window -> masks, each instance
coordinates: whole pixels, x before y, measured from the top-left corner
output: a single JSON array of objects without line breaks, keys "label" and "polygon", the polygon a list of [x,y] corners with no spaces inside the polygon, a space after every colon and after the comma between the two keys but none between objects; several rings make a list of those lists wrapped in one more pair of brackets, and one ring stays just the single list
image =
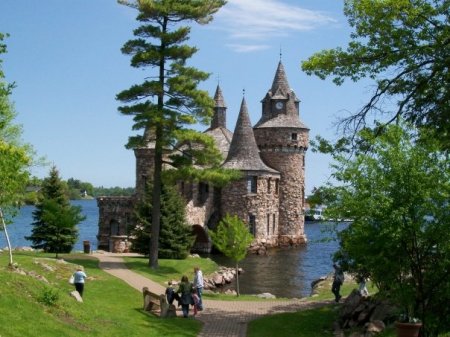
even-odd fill
[{"label": "window", "polygon": [[269,178],[267,181],[267,193],[271,193],[271,181]]},{"label": "window", "polygon": [[292,133],[291,136],[291,140],[295,140],[295,142],[298,138],[297,137],[297,133]]},{"label": "window", "polygon": [[257,176],[248,176],[247,179],[247,189],[248,193],[257,193]]},{"label": "window", "polygon": [[270,234],[270,214],[267,214],[267,236],[271,235]]},{"label": "window", "polygon": [[249,231],[254,237],[256,233],[256,219],[255,215],[250,213],[249,216]]},{"label": "window", "polygon": [[273,214],[273,218],[272,229],[272,234],[275,234],[276,220],[276,216],[277,215]]},{"label": "window", "polygon": [[116,236],[120,235],[119,224],[119,222],[117,220],[113,219],[110,223],[110,235],[112,236]]},{"label": "window", "polygon": [[275,194],[278,194],[279,192],[279,180],[277,180],[279,179],[275,180]]},{"label": "window", "polygon": [[205,183],[201,182],[198,185],[198,202],[200,203],[204,203],[208,197],[209,191],[209,185]]}]

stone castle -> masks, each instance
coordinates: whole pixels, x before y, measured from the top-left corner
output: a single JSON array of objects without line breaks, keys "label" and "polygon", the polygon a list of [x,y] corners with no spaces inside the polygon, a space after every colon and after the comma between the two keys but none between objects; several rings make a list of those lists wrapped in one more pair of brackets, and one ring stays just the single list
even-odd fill
[{"label": "stone castle", "polygon": [[[215,105],[214,114],[210,127],[204,132],[213,137],[224,158],[223,167],[241,170],[242,178],[220,189],[211,186],[204,182],[192,183],[182,182],[178,184],[179,191],[186,201],[186,218],[197,238],[192,251],[207,252],[211,251],[211,241],[207,234],[207,228],[214,228],[226,213],[236,215],[247,223],[249,230],[255,237],[254,247],[272,247],[298,245],[307,242],[304,230],[305,182],[305,155],[308,145],[309,129],[299,120],[299,100],[289,85],[283,65],[280,60],[272,85],[262,100],[262,116],[253,128],[251,124],[245,99],[243,97],[237,122],[233,133],[226,128],[226,115],[227,107],[219,84],[214,95]],[[151,177],[154,149],[150,142],[147,147],[135,149],[136,163],[136,194],[131,197],[98,197],[99,216],[98,248],[115,252],[125,251],[129,248],[128,234],[133,227],[133,207],[144,191],[147,177]]]}]

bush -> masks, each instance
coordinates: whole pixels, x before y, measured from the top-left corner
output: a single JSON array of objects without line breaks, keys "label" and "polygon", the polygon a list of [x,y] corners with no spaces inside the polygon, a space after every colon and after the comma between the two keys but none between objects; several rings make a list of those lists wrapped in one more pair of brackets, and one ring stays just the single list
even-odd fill
[{"label": "bush", "polygon": [[59,299],[59,292],[55,289],[47,287],[43,292],[41,296],[40,296],[38,300],[42,303],[48,306],[52,306],[56,305],[56,304]]}]

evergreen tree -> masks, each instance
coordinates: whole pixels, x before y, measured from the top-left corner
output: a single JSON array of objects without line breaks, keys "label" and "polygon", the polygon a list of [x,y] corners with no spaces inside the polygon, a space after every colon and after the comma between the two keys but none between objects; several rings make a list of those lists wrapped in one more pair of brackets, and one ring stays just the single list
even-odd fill
[{"label": "evergreen tree", "polygon": [[[191,227],[187,223],[185,217],[185,206],[183,200],[174,188],[169,186],[163,185],[161,199],[161,223],[159,237],[159,247],[158,258],[183,259],[187,257],[194,241]],[[137,205],[135,215],[138,224],[132,234],[132,250],[144,254],[148,254],[151,235],[151,228],[152,224],[151,219],[152,212],[151,197],[152,187],[150,183],[147,188],[148,193],[146,193],[142,201]]]},{"label": "evergreen tree", "polygon": [[[116,98],[125,104],[118,109],[122,114],[134,116],[134,130],[144,129],[143,136],[130,137],[127,147],[145,146],[146,142],[153,141],[155,150],[153,173],[152,210],[152,231],[149,258],[150,268],[158,268],[158,251],[161,211],[161,197],[163,149],[174,145],[187,136],[195,135],[197,140],[207,138],[184,127],[198,123],[207,123],[212,115],[214,103],[206,91],[198,90],[198,84],[210,75],[193,67],[188,67],[186,63],[198,50],[184,43],[189,39],[190,28],[181,24],[185,22],[193,22],[205,24],[212,20],[212,15],[226,3],[222,0],[187,0],[183,1],[167,0],[120,0],[119,2],[138,10],[137,20],[143,24],[133,31],[136,38],[125,43],[121,52],[131,56],[131,66],[138,68],[154,68],[156,73],[146,75],[145,81],[119,93]],[[210,151],[206,141],[203,154],[211,153],[210,159],[218,165],[220,161],[217,149]]]},{"label": "evergreen tree", "polygon": [[25,238],[33,242],[32,248],[41,249],[47,252],[56,253],[56,257],[60,253],[69,253],[72,249],[78,238],[78,233],[77,224],[85,219],[81,212],[81,207],[70,205],[66,192],[66,186],[60,178],[56,167],[52,167],[49,176],[43,182],[40,198],[40,202],[36,206],[33,216],[34,221],[33,224],[32,234]]},{"label": "evergreen tree", "polygon": [[183,259],[187,257],[194,242],[195,238],[192,233],[192,229],[187,223],[185,216],[185,205],[183,200],[174,187],[163,185],[161,200],[161,225],[159,243],[159,250],[158,257],[160,258]]}]

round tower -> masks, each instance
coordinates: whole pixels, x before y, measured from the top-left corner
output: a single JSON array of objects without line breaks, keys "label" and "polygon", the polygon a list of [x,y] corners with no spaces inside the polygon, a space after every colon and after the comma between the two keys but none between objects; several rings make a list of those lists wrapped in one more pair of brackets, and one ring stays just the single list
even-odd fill
[{"label": "round tower", "polygon": [[279,239],[280,245],[294,245],[306,242],[306,237],[304,231],[305,176],[305,153],[308,147],[309,137],[309,130],[299,119],[299,101],[293,90],[289,86],[283,65],[280,60],[276,71],[272,86],[262,101],[262,117],[254,127],[254,133],[261,157],[265,163],[280,173],[279,192]]},{"label": "round tower", "polygon": [[228,213],[232,215],[236,215],[247,223],[250,231],[254,236],[257,243],[263,243],[266,245],[278,245],[278,192],[276,187],[278,183],[280,175],[277,171],[269,167],[261,160],[251,125],[245,100],[243,99],[227,158],[221,167],[239,170],[242,172],[242,178],[229,184],[223,188],[221,196],[221,210],[222,216]]}]

